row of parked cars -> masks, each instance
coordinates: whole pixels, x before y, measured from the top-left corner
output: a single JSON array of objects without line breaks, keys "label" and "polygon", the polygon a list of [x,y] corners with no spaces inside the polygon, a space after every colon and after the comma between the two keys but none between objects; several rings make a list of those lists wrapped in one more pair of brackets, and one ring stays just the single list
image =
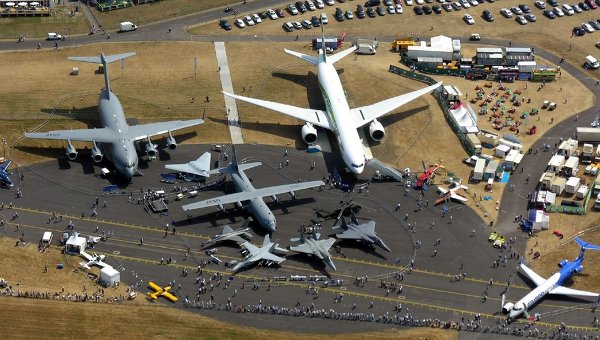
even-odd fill
[{"label": "row of parked cars", "polygon": [[593,0],[586,0],[582,2],[575,4],[564,4],[560,5],[557,0],[548,0],[547,4],[542,1],[535,1],[535,6],[543,10],[543,15],[550,19],[554,19],[557,17],[570,16],[576,13],[580,13],[584,11],[594,10],[598,8],[600,4],[600,0],[597,1]]},{"label": "row of parked cars", "polygon": [[319,27],[323,24],[324,25],[328,23],[328,18],[325,13],[321,13],[320,16],[312,16],[311,20],[307,19],[300,21],[287,22],[283,24],[283,29],[287,31],[287,32],[291,32],[295,30],[306,29],[310,29],[314,27]]}]

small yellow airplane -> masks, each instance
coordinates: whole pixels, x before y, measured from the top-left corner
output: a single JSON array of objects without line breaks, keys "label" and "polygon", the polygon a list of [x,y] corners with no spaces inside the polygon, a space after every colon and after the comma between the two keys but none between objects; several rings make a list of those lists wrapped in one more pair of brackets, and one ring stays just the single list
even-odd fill
[{"label": "small yellow airplane", "polygon": [[150,280],[149,285],[155,292],[148,292],[147,294],[150,298],[155,300],[159,297],[162,296],[171,301],[171,302],[175,302],[179,299],[168,291],[172,288],[171,286],[167,286],[163,288],[162,288]]}]

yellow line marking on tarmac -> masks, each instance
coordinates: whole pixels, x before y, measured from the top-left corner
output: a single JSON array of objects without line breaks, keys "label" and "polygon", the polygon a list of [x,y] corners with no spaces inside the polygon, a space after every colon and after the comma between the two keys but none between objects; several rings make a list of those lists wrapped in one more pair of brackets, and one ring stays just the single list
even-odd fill
[{"label": "yellow line marking on tarmac", "polygon": [[[333,293],[342,293],[345,295],[349,295],[387,302],[396,302],[401,301],[402,303],[429,309],[471,315],[478,313],[478,312],[449,307],[445,307],[432,304],[423,303],[410,300],[379,296],[367,293],[353,291],[343,290],[338,287],[331,286],[329,287],[319,287],[319,291],[327,291]],[[109,255],[134,262],[153,263],[157,262],[151,261],[144,259],[135,257],[120,255],[106,254]],[[286,281],[275,281],[277,284],[302,288],[310,284],[304,280],[302,283]],[[584,326],[566,325],[569,330],[592,331],[597,331],[596,327]],[[490,314],[480,313],[481,316],[493,319],[505,320],[505,316]],[[559,324],[538,321],[534,324],[549,327],[557,327],[561,325]],[[262,277],[245,274],[236,274],[236,277],[240,277],[250,279],[262,279]],[[176,263],[168,265],[174,267],[190,269],[196,269],[192,266]],[[224,272],[217,270],[205,269],[206,272],[220,273],[224,275],[233,275],[230,273]],[[530,323],[526,320],[519,319],[515,322],[524,323]]]}]

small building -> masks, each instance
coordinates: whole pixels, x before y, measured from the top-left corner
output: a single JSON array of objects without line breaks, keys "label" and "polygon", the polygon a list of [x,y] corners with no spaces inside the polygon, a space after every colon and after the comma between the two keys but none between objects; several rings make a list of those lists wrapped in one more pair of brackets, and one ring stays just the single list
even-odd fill
[{"label": "small building", "polygon": [[504,57],[503,52],[501,48],[476,48],[476,60],[478,65],[491,66],[499,66],[504,64]]},{"label": "small building", "polygon": [[566,184],[565,191],[570,194],[575,194],[579,188],[581,183],[581,179],[577,177],[571,177],[567,180]]},{"label": "small building", "polygon": [[442,94],[445,99],[449,102],[455,102],[460,101],[462,94],[458,88],[452,85],[444,85],[442,88]]},{"label": "small building", "polygon": [[561,195],[565,189],[566,185],[566,178],[560,177],[555,177],[554,181],[552,183],[550,191],[558,195]]},{"label": "small building", "polygon": [[521,151],[523,147],[523,145],[522,144],[517,142],[511,141],[505,138],[500,138],[498,142],[500,144],[508,146],[512,149],[515,150]]},{"label": "small building", "polygon": [[[431,38],[429,46],[426,41],[422,41],[413,46],[407,46],[407,57],[413,60],[416,60],[420,57],[425,57],[440,58],[444,61],[449,61],[453,60],[453,55],[455,51],[456,45],[453,43],[452,38],[440,35]],[[457,48],[461,48],[459,44]]]},{"label": "small building", "polygon": [[496,173],[498,169],[498,165],[499,165],[497,161],[490,161],[487,165],[484,172],[483,177],[484,180],[488,180],[489,178],[493,178],[492,179],[496,177]]},{"label": "small building", "polygon": [[444,60],[440,57],[418,57],[417,59],[417,63],[426,68],[438,68],[443,66],[444,62]]},{"label": "small building", "polygon": [[561,171],[563,166],[565,162],[565,157],[564,155],[554,154],[548,163],[548,165],[546,169],[548,171],[555,172],[553,173],[557,174]]},{"label": "small building", "polygon": [[516,150],[510,150],[506,156],[504,161],[503,164],[503,168],[507,171],[513,171],[518,165],[521,162],[524,155],[518,151]]},{"label": "small building", "polygon": [[458,101],[449,111],[450,117],[458,127],[462,133],[473,134],[475,138],[479,141],[479,149],[481,149],[481,144],[476,134],[480,131],[477,127],[477,120],[478,116],[472,108],[469,103],[462,102]]},{"label": "small building", "polygon": [[581,185],[577,191],[576,194],[576,198],[579,199],[584,199],[587,195],[589,191],[589,187],[585,185]]},{"label": "small building", "polygon": [[574,156],[570,156],[564,164],[562,170],[563,174],[568,177],[572,176],[578,172],[577,168],[579,164],[579,157]]},{"label": "small building", "polygon": [[74,233],[74,234],[70,236],[65,244],[65,253],[71,255],[79,255],[83,252],[84,252],[86,248],[87,240],[85,237],[81,237],[80,238],[79,233]]},{"label": "small building", "polygon": [[117,286],[120,282],[120,272],[112,267],[113,266],[105,266],[105,267],[101,269],[100,274],[99,282],[102,286],[107,287],[113,287]]},{"label": "small building", "polygon": [[357,54],[366,54],[370,55],[375,54],[378,47],[379,42],[377,40],[365,39],[358,39],[356,43],[357,48],[356,51]]},{"label": "small building", "polygon": [[566,157],[569,157],[577,153],[578,141],[573,139],[567,139],[560,144],[557,153]]},{"label": "small building", "polygon": [[540,178],[539,182],[540,186],[540,190],[549,190],[551,187],[551,185],[557,175],[554,172],[550,171],[548,172],[544,172]]},{"label": "small building", "polygon": [[476,161],[475,167],[473,173],[472,179],[476,181],[480,181],[483,180],[483,176],[485,171],[486,161],[484,158],[481,158]]},{"label": "small building", "polygon": [[500,145],[498,145],[495,150],[495,156],[500,158],[504,158],[508,153],[511,149],[509,146],[502,144]]},{"label": "small building", "polygon": [[546,209],[547,206],[551,205],[555,205],[556,201],[556,194],[545,190],[541,190],[536,192],[531,196],[530,201],[530,206],[536,209]]},{"label": "small building", "polygon": [[480,130],[480,132],[478,135],[478,137],[483,145],[490,148],[492,148],[499,144],[499,136],[495,133],[484,130]]},{"label": "small building", "polygon": [[533,209],[528,210],[528,217],[527,221],[532,231],[548,230],[549,226],[549,215],[543,210]]},{"label": "small building", "polygon": [[482,149],[480,140],[479,139],[475,133],[468,133],[465,135],[468,143],[472,146],[474,150],[474,154],[478,155],[481,154]]},{"label": "small building", "polygon": [[537,64],[535,61],[519,61],[517,64],[517,66],[519,70],[519,72],[524,73],[530,73],[536,68]]},{"label": "small building", "polygon": [[505,65],[515,66],[520,62],[529,62],[534,61],[535,56],[534,55],[531,48],[525,47],[509,47],[505,49]]}]

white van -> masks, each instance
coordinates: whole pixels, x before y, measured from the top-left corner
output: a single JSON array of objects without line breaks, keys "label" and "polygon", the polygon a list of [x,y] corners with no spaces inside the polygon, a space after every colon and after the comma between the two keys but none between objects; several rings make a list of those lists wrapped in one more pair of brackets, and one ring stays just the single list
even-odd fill
[{"label": "white van", "polygon": [[44,246],[48,246],[51,244],[53,236],[53,233],[51,232],[44,232],[42,239],[42,242]]},{"label": "white van", "polygon": [[590,55],[587,55],[585,59],[585,65],[593,69],[598,69],[600,66],[600,64],[598,60],[594,57]]},{"label": "white van", "polygon": [[47,40],[59,40],[63,39],[63,36],[59,34],[55,33],[47,33]]},{"label": "white van", "polygon": [[120,25],[120,32],[124,32],[133,31],[137,29],[137,26],[131,22],[121,22]]},{"label": "white van", "polygon": [[569,16],[574,15],[574,9],[568,4],[564,4],[563,3],[562,8],[565,14]]}]

